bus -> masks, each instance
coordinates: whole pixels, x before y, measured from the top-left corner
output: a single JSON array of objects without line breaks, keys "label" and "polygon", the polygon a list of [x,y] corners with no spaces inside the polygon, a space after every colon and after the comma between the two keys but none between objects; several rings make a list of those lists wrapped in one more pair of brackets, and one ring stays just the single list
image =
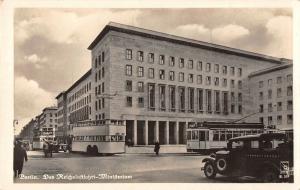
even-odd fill
[{"label": "bus", "polygon": [[50,142],[54,142],[54,137],[40,136],[38,137],[33,137],[32,150],[39,150],[43,149],[44,142],[46,141]]},{"label": "bus", "polygon": [[217,122],[196,122],[189,125],[186,131],[187,145],[187,152],[197,152],[207,154],[214,152],[223,148],[227,146],[227,140],[228,140],[234,137],[264,133],[265,131],[264,125],[261,123],[239,123]]},{"label": "bus", "polygon": [[73,136],[71,146],[72,152],[85,152],[90,155],[95,155],[99,154],[109,155],[121,153],[125,153],[125,144],[126,126],[124,120],[110,120],[108,119],[104,120],[85,121],[79,122],[70,125],[73,130]]}]

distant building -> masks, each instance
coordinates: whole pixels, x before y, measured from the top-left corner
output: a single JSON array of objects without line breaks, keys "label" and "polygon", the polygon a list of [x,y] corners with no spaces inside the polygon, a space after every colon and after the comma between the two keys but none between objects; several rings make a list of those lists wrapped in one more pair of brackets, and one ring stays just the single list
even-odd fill
[{"label": "distant building", "polygon": [[39,138],[44,139],[50,141],[56,140],[55,137],[55,132],[57,129],[57,108],[55,107],[47,107],[43,109],[42,113],[39,118],[39,130],[40,134]]},{"label": "distant building", "polygon": [[250,91],[251,97],[253,97],[253,112],[260,112],[257,114],[255,114],[251,120],[263,123],[267,126],[273,125],[280,129],[285,129],[293,127],[293,64],[288,60],[287,63],[282,65],[271,67],[266,69],[260,70],[254,72],[249,75]]},{"label": "distant building", "polygon": [[34,128],[36,124],[36,120],[34,119],[33,119],[29,121],[28,124],[25,125],[22,129],[19,135],[19,139],[20,138],[23,140],[27,140],[31,143],[33,142],[34,134]]},{"label": "distant building", "polygon": [[63,91],[56,97],[57,101],[57,132],[56,130],[55,135],[57,138],[58,142],[64,142],[66,141],[67,133],[67,97],[65,91]]}]

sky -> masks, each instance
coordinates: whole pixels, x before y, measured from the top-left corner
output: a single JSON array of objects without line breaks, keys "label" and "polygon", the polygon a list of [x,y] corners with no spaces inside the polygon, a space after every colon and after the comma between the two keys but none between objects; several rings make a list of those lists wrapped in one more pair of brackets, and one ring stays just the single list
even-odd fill
[{"label": "sky", "polygon": [[17,133],[28,122],[37,115],[41,113],[43,108],[56,105],[56,96],[62,91],[67,89],[91,67],[91,58],[90,51],[86,49],[105,25],[111,21],[144,28],[203,41],[227,46],[277,57],[292,58],[292,28],[293,18],[291,9],[257,9],[252,8],[246,9],[155,9],[61,9],[39,8],[19,8],[14,11],[14,62],[15,94],[14,117],[19,120],[17,127]]}]

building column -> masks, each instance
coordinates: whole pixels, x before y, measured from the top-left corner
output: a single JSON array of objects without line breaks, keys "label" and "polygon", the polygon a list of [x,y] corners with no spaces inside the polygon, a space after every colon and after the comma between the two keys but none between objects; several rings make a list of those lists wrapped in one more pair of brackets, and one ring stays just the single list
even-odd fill
[{"label": "building column", "polygon": [[175,144],[179,144],[179,123],[177,120],[175,123],[174,136]]},{"label": "building column", "polygon": [[188,122],[185,122],[185,124],[183,130],[183,143],[186,144],[186,137],[187,139],[186,134],[186,130],[188,126]]},{"label": "building column", "polygon": [[148,120],[145,120],[144,129],[144,144],[147,145],[148,145]]},{"label": "building column", "polygon": [[159,141],[159,121],[155,121],[154,130],[154,142]]},{"label": "building column", "polygon": [[164,141],[167,146],[169,143],[169,126],[170,122],[168,121],[166,121],[165,130],[165,134]]},{"label": "building column", "polygon": [[133,120],[133,144],[136,145],[137,145],[137,120]]}]

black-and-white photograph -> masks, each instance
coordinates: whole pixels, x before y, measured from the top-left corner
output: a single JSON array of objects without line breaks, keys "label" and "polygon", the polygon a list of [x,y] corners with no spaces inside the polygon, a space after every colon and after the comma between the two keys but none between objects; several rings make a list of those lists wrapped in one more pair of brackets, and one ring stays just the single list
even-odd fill
[{"label": "black-and-white photograph", "polygon": [[71,8],[16,7],[13,14],[14,74],[14,114],[13,127],[14,131],[13,150],[13,183],[216,183],[294,183],[293,92],[293,9],[288,7],[267,8]]}]

